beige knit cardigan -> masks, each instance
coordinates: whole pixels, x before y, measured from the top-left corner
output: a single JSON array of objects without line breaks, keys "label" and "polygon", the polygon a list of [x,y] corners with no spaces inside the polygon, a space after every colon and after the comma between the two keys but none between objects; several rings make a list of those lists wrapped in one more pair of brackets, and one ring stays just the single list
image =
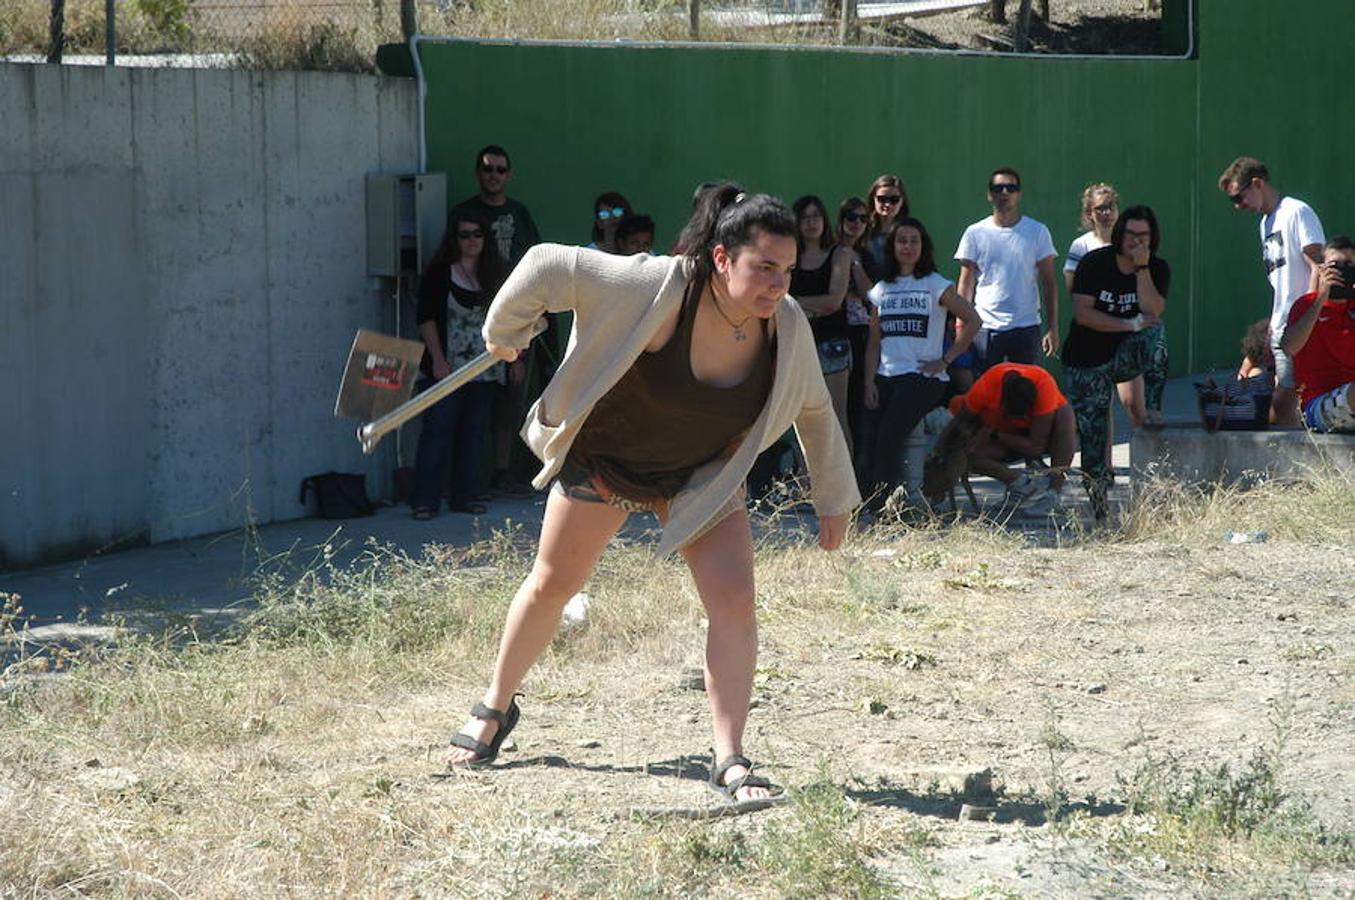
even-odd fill
[{"label": "beige knit cardigan", "polygon": [[[596,402],[619,381],[682,301],[690,267],[685,258],[641,255],[623,257],[583,248],[546,244],[535,246],[523,257],[492,303],[482,333],[487,342],[522,350],[544,325],[543,314],[573,310],[574,321],[565,358],[525,421],[521,436],[544,464],[532,484],[544,489],[556,475],[572,443]],[[774,379],[766,404],[733,455],[700,466],[673,500],[657,552],[664,556],[690,543],[745,502],[742,487],[756,457],[793,425],[809,466],[813,505],[819,516],[847,513],[861,503],[848,451],[823,378],[808,321],[800,306],[789,296],[779,304],[770,326],[779,341]]]}]

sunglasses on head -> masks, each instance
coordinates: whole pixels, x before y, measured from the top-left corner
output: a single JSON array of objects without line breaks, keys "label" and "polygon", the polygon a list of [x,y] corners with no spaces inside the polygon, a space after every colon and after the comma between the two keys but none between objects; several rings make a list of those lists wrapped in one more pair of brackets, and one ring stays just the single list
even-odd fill
[{"label": "sunglasses on head", "polygon": [[993,193],[1015,193],[1020,192],[1021,188],[1018,183],[990,183],[989,187],[989,191]]},{"label": "sunglasses on head", "polygon": [[878,203],[889,205],[895,204],[900,202],[902,198],[901,195],[893,194],[887,195],[881,194],[876,196],[875,200]]},{"label": "sunglasses on head", "polygon": [[458,230],[457,237],[464,240],[466,239],[483,238],[484,234],[483,229],[475,229],[471,230]]},{"label": "sunglasses on head", "polygon": [[482,163],[479,167],[480,171],[486,173],[496,173],[501,175],[509,172],[509,167]]},{"label": "sunglasses on head", "polygon": [[599,209],[596,214],[597,218],[604,221],[615,218],[618,219],[623,217],[627,211],[621,207]]},{"label": "sunglasses on head", "polygon": [[862,223],[868,220],[867,214],[862,212],[851,212],[844,214],[843,219],[844,222]]}]

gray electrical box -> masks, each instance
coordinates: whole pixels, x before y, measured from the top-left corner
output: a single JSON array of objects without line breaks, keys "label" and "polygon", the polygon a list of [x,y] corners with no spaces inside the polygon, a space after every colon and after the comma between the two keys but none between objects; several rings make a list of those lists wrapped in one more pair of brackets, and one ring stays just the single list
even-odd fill
[{"label": "gray electrical box", "polygon": [[390,277],[417,276],[424,268],[442,240],[446,226],[447,208],[446,174],[436,172],[423,174],[368,174],[366,182],[367,240],[367,271],[369,275]]}]

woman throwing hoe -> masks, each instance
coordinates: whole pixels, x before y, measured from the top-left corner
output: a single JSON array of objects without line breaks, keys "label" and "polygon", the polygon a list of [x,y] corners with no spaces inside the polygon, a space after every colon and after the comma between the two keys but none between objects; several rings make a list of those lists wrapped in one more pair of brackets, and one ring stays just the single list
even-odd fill
[{"label": "woman throwing hoe", "polygon": [[512,600],[488,689],[459,733],[452,738],[449,766],[492,763],[520,715],[515,693],[553,637],[565,602],[585,585],[602,552],[632,510],[653,510],[664,525],[658,553],[681,552],[690,569],[709,621],[705,658],[705,682],[713,716],[715,763],[709,785],[733,802],[767,798],[776,788],[753,772],[742,747],[757,654],[752,538],[742,488],[755,457],[794,424],[808,462],[822,548],[833,550],[843,541],[850,511],[860,502],[847,449],[818,365],[816,348],[805,314],[785,296],[796,253],[796,219],[779,200],[723,184],[704,192],[671,257],[619,256],[542,244],[523,258],[492,304],[483,333],[490,352],[510,361],[530,342],[544,313],[574,310],[573,348],[529,414],[523,436],[544,464],[534,484],[555,482],[547,501],[535,564]]}]

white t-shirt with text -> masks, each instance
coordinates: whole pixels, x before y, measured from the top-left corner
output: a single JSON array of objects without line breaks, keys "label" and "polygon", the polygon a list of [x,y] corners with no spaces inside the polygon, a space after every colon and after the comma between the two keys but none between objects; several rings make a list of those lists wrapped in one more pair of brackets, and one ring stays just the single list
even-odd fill
[{"label": "white t-shirt with text", "polygon": [[992,331],[1003,331],[1040,324],[1039,295],[1036,266],[1039,261],[1056,256],[1050,232],[1044,224],[1024,215],[1012,227],[1000,227],[989,217],[968,226],[954,255],[955,260],[974,262],[977,271],[974,305],[981,319],[983,327]]},{"label": "white t-shirt with text", "polygon": [[[901,276],[889,282],[877,282],[867,295],[868,302],[878,313],[881,332],[880,359],[877,375],[890,377],[919,372],[923,362],[940,358],[944,355],[945,331],[947,312],[939,301],[952,282],[934,272],[920,279],[911,275]],[[944,370],[939,374],[928,376],[947,382],[948,377]]]},{"label": "white t-shirt with text", "polygon": [[1260,233],[1263,260],[1273,292],[1272,314],[1270,321],[1272,340],[1277,344],[1288,322],[1288,314],[1295,300],[1308,291],[1310,269],[1301,252],[1306,245],[1326,243],[1323,228],[1315,212],[1303,201],[1290,197],[1282,197],[1273,213],[1260,218]]}]

